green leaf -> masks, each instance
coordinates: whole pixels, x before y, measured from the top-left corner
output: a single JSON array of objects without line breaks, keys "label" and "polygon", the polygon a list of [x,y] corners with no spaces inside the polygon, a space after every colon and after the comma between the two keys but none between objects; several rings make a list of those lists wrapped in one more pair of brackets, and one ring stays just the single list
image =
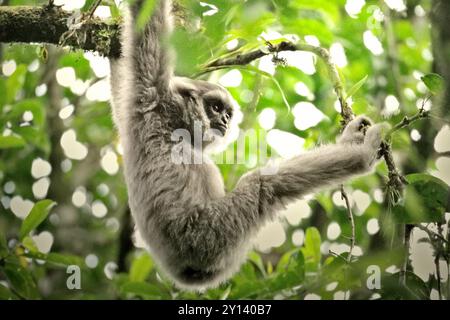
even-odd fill
[{"label": "green leaf", "polygon": [[1,284],[0,285],[0,300],[5,300],[16,299],[16,297],[8,288]]},{"label": "green leaf", "polygon": [[36,284],[30,272],[26,269],[21,266],[16,262],[7,262],[3,270],[12,286],[18,294],[23,297],[29,299],[37,299],[39,296]]},{"label": "green leaf", "polygon": [[56,204],[54,201],[46,199],[47,200],[42,200],[36,203],[29,214],[25,219],[22,224],[20,231],[20,239],[23,239],[31,231],[37,227],[45,220],[48,215],[50,211]]},{"label": "green leaf", "polygon": [[151,18],[156,2],[155,0],[145,0],[144,4],[143,4],[136,21],[137,25],[137,26],[141,31],[145,26],[146,24]]},{"label": "green leaf", "polygon": [[350,88],[347,94],[346,99],[350,98],[351,97],[364,85],[368,78],[368,75],[367,75]]},{"label": "green leaf", "polygon": [[0,136],[0,149],[20,148],[24,146],[25,146],[26,142],[25,141],[21,136],[15,135],[11,135],[7,136]]},{"label": "green leaf", "polygon": [[247,66],[233,66],[233,67],[247,71],[249,71],[269,78],[273,81],[280,93],[282,97],[283,102],[289,111],[291,110],[290,105],[286,97],[286,95],[283,89],[277,79],[272,75],[255,67],[250,65],[245,65]]},{"label": "green leaf", "polygon": [[430,91],[431,93],[436,94],[442,91],[444,86],[444,81],[443,77],[438,74],[434,73],[430,73],[425,75],[421,77],[421,79]]},{"label": "green leaf", "polygon": [[125,282],[120,288],[121,293],[126,294],[130,294],[142,297],[142,298],[151,299],[163,299],[164,297],[161,292],[160,288],[155,285],[150,284],[145,282]]},{"label": "green leaf", "polygon": [[150,256],[146,253],[142,253],[141,255],[134,259],[130,269],[130,280],[133,282],[138,282],[145,281],[146,279],[149,275],[153,267],[153,262]]},{"label": "green leaf", "polygon": [[400,203],[393,208],[395,217],[399,222],[415,224],[415,223],[436,222],[442,221],[444,215],[448,204],[449,190],[449,186],[443,181],[433,176],[426,174],[411,174],[406,176],[408,183],[409,183],[405,189],[404,197]]},{"label": "green leaf", "polygon": [[305,241],[304,247],[301,250],[304,256],[306,263],[306,270],[313,272],[318,271],[320,265],[321,255],[320,249],[321,241],[321,237],[319,232],[316,227],[311,227],[306,230]]},{"label": "green leaf", "polygon": [[53,265],[63,267],[74,265],[80,266],[82,269],[84,265],[83,259],[77,256],[71,255],[70,254],[52,253],[45,254],[38,251],[30,250],[29,248],[30,252],[24,254],[26,257],[45,261]]},{"label": "green leaf", "polygon": [[9,254],[9,250],[8,248],[6,239],[4,234],[0,234],[0,258],[4,258],[5,257]]}]

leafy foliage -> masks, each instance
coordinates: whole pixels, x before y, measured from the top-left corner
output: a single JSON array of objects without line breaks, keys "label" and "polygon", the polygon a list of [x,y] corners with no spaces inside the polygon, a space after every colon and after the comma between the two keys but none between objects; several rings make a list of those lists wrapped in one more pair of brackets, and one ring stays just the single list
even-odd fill
[{"label": "leafy foliage", "polygon": [[[430,11],[430,1],[407,1],[405,11],[390,10],[382,1],[368,0],[358,13],[350,12],[346,0],[250,0],[214,0],[205,4],[195,0],[182,0],[181,24],[169,40],[177,53],[176,74],[212,80],[226,85],[240,106],[243,116],[242,128],[255,130],[264,140],[281,131],[285,136],[301,138],[298,145],[285,145],[283,138],[269,145],[269,154],[280,158],[287,151],[307,149],[321,143],[332,143],[341,129],[341,119],[326,65],[310,53],[280,53],[276,57],[269,55],[248,65],[204,72],[208,62],[258,49],[268,52],[268,42],[274,45],[295,35],[301,43],[310,43],[328,49],[336,62],[353,111],[393,125],[400,123],[405,115],[413,115],[422,107],[430,107],[430,119],[413,123],[392,135],[392,147],[400,172],[404,172],[408,183],[398,204],[389,203],[388,167],[381,162],[371,176],[353,179],[347,186],[355,221],[356,243],[351,264],[347,262],[351,225],[347,217],[347,209],[340,200],[339,186],[333,186],[291,207],[281,215],[282,235],[270,233],[264,237],[277,240],[263,249],[259,242],[237,274],[218,288],[199,293],[181,291],[172,285],[145,250],[127,244],[127,194],[120,169],[121,149],[112,123],[108,101],[107,62],[90,53],[55,49],[51,47],[25,44],[2,45],[0,69],[0,299],[274,299],[320,298],[325,299],[428,299],[436,296],[436,289],[450,286],[449,280],[436,280],[436,272],[430,277],[417,270],[417,254],[409,256],[408,268],[401,273],[405,255],[399,236],[405,224],[434,225],[444,241],[435,234],[421,234],[415,227],[411,240],[412,251],[424,244],[448,266],[448,234],[443,233],[449,197],[447,157],[437,159],[434,147],[436,135],[448,120],[448,111],[438,109],[443,89],[448,86],[445,78],[432,72],[430,25],[427,15],[417,13]],[[239,177],[259,163],[259,151],[247,147],[244,163],[219,165],[228,189],[232,189]],[[72,265],[81,267],[82,290],[67,289],[67,267]],[[298,125],[312,116],[302,108],[314,105],[322,119],[305,127]],[[101,1],[111,11],[111,18],[118,22],[120,14],[116,1]],[[381,288],[369,288],[372,267],[379,271]],[[142,26],[151,14],[155,1],[148,0],[139,22]],[[10,5],[44,5],[47,1],[11,0]],[[390,13],[391,30],[379,15]],[[95,1],[87,0],[81,11],[88,12]],[[234,75],[232,83],[224,81],[231,70]],[[273,121],[263,121],[268,109]]]}]

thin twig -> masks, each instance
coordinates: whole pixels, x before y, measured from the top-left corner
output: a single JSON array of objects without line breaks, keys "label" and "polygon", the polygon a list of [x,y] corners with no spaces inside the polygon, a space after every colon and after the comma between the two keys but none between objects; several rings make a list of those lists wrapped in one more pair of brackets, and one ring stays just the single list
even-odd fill
[{"label": "thin twig", "polygon": [[350,263],[352,258],[352,252],[354,248],[355,244],[355,226],[354,219],[350,202],[347,194],[344,188],[344,185],[341,185],[341,196],[344,201],[345,201],[347,209],[347,213],[349,222],[351,227],[351,237],[349,238],[350,242],[350,246],[349,253],[347,258],[347,262]]}]

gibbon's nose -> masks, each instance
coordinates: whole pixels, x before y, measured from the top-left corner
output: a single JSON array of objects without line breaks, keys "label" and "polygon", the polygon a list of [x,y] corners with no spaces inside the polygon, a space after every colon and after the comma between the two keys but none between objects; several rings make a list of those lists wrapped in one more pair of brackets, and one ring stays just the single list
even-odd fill
[{"label": "gibbon's nose", "polygon": [[230,115],[227,113],[225,113],[223,114],[221,119],[224,124],[227,124],[228,123],[230,119]]}]

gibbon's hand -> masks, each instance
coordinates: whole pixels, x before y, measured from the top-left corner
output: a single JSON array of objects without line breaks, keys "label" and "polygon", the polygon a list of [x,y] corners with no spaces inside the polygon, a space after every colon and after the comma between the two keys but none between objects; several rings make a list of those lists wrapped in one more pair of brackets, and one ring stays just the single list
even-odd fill
[{"label": "gibbon's hand", "polygon": [[386,123],[373,124],[373,121],[369,118],[365,116],[358,116],[347,125],[338,141],[339,144],[344,145],[356,145],[361,146],[361,150],[366,156],[368,166],[371,167],[377,159],[378,151],[381,145],[383,137],[383,133],[387,131],[390,126]]}]

